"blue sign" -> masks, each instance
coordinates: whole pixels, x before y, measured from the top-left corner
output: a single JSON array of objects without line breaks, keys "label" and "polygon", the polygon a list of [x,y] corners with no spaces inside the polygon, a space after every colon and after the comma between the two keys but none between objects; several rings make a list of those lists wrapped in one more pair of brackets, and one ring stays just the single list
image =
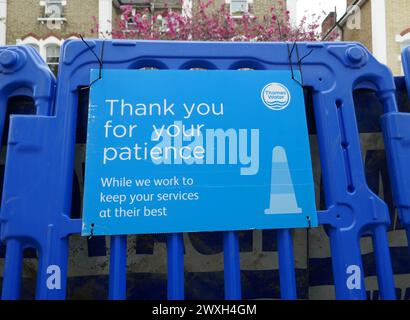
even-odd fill
[{"label": "blue sign", "polygon": [[[82,235],[110,235],[217,231],[313,227],[318,225],[304,100],[302,87],[292,79],[289,71],[164,71],[104,70],[101,78],[92,85],[90,95]],[[99,71],[92,69],[91,80],[98,79]]]}]

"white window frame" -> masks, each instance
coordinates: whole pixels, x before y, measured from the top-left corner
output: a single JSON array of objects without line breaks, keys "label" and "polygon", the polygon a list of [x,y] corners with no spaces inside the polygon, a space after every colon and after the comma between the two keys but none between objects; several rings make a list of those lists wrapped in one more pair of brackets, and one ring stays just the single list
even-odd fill
[{"label": "white window frame", "polygon": [[[245,14],[249,13],[249,4],[247,0],[231,0],[230,3],[230,15],[233,17],[242,17],[244,13]],[[239,11],[237,12],[242,12],[242,14],[234,14],[232,6],[233,3],[237,3],[242,5],[245,4],[245,8],[243,11]]]},{"label": "white window frame", "polygon": [[[67,0],[41,0],[40,2],[40,6],[42,6],[46,7],[47,5],[48,4],[53,4],[53,2],[60,4],[60,2],[62,6],[66,6],[67,4]],[[49,1],[51,3],[48,3]]]},{"label": "white window frame", "polygon": [[164,32],[168,31],[168,28],[166,22],[166,18],[164,17],[160,14],[159,13],[156,17],[156,22],[158,23],[160,19],[161,26],[160,27],[160,31]]},{"label": "white window frame", "polygon": [[32,47],[39,52],[40,52],[40,48],[38,44],[34,43],[29,43],[25,44],[28,45]]},{"label": "white window frame", "polygon": [[[125,31],[124,29],[123,32],[131,32],[135,30],[129,27],[136,24],[137,23],[133,22],[126,21],[125,20],[125,18],[123,14],[121,16],[121,20],[122,20],[125,21],[125,27]],[[133,18],[136,14],[136,8],[132,8],[131,15]]]},{"label": "white window frame", "polygon": [[39,48],[39,52],[44,61],[47,62],[47,48],[51,45],[56,45],[60,47],[61,48],[65,40],[70,39],[77,39],[77,37],[73,36],[70,37],[66,39],[60,39],[54,36],[50,36],[45,39],[38,39],[32,36],[29,36],[23,39],[18,39],[16,43],[18,45],[30,45],[35,46]]},{"label": "white window frame", "polygon": [[[59,64],[59,60],[60,54],[61,46],[57,44],[49,44],[45,46],[45,51],[46,53],[45,60],[47,64],[50,68],[52,70]],[[51,47],[57,48],[58,49],[58,53],[57,56],[52,56],[48,55],[48,49],[52,48]],[[54,58],[53,59],[57,58],[57,61],[49,61],[50,58]]]}]

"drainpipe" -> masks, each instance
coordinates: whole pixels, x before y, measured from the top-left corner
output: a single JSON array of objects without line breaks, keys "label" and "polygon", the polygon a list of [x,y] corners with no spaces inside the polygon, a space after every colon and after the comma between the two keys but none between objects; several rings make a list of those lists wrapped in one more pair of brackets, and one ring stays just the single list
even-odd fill
[{"label": "drainpipe", "polygon": [[183,0],[182,3],[182,12],[183,16],[190,18],[192,17],[192,9],[193,5],[192,0]]},{"label": "drainpipe", "polygon": [[385,0],[371,0],[371,9],[372,31],[372,48],[373,54],[378,60],[380,62],[387,65],[387,41],[386,18],[386,7]]},{"label": "drainpipe", "polygon": [[6,45],[6,33],[7,29],[6,28],[7,8],[7,0],[0,0],[0,45]]},{"label": "drainpipe", "polygon": [[112,23],[113,5],[112,0],[99,0],[99,10],[98,14],[99,32],[99,38],[111,38],[112,27]]},{"label": "drainpipe", "polygon": [[289,11],[291,25],[295,26],[297,25],[297,1],[299,0],[288,0],[286,1],[287,11]]}]

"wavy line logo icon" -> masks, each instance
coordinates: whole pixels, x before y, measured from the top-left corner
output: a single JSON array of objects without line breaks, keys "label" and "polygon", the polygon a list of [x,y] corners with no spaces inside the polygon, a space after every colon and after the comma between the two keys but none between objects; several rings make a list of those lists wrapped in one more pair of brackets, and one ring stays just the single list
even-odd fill
[{"label": "wavy line logo icon", "polygon": [[263,102],[268,108],[272,110],[277,111],[283,110],[289,106],[291,99],[291,95],[287,87],[280,83],[270,83],[264,87],[261,93],[261,97]]}]

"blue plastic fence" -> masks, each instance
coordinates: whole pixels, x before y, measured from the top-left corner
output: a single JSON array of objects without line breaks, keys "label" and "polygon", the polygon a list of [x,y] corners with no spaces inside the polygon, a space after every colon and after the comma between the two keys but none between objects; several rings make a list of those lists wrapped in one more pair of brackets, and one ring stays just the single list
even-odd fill
[{"label": "blue plastic fence", "polygon": [[[97,56],[103,61],[102,68],[127,69],[153,68],[158,69],[247,69],[266,70],[301,69],[303,76],[303,86],[312,92],[314,114],[320,154],[326,209],[319,213],[320,222],[325,226],[331,245],[333,273],[337,299],[366,299],[366,293],[360,245],[360,237],[372,235],[380,294],[382,299],[396,299],[387,235],[390,219],[387,205],[367,186],[363,164],[352,92],[357,89],[370,89],[375,91],[384,108],[383,125],[396,202],[401,212],[401,219],[405,224],[409,201],[406,162],[406,132],[398,118],[406,118],[397,111],[394,80],[388,68],[377,62],[365,48],[355,43],[253,43],[113,41],[89,40],[85,43],[78,40],[68,40],[63,44],[57,83],[45,64],[34,50],[27,47],[0,47],[0,101],[4,107],[11,97],[21,95],[33,97],[37,110],[35,115],[11,115],[1,209],[1,240],[7,246],[2,294],[2,299],[18,299],[20,295],[23,250],[33,247],[38,253],[39,261],[36,291],[36,299],[64,299],[66,295],[68,248],[68,239],[71,234],[80,233],[82,220],[70,218],[71,211],[74,152],[77,124],[77,114],[80,94],[89,84],[90,69],[101,68]],[[184,251],[182,234],[167,235],[168,283],[168,299],[184,299]],[[277,232],[278,244],[281,298],[286,299],[297,299],[292,238],[290,229]],[[239,249],[237,232],[225,232],[224,237],[224,275],[226,299],[241,299],[241,290]],[[109,292],[109,299],[126,299],[126,236],[111,237]],[[61,269],[62,287],[51,291],[46,285],[51,266]],[[352,270],[360,271],[361,288],[348,286]],[[5,110],[1,111],[0,126],[5,124]]]},{"label": "blue plastic fence", "polygon": [[[390,170],[390,177],[395,205],[397,207],[400,220],[406,231],[408,241],[410,238],[410,113],[388,113],[382,117],[382,126]],[[410,47],[404,49],[402,54],[403,68],[405,75],[405,80],[408,94],[410,94]]]}]

